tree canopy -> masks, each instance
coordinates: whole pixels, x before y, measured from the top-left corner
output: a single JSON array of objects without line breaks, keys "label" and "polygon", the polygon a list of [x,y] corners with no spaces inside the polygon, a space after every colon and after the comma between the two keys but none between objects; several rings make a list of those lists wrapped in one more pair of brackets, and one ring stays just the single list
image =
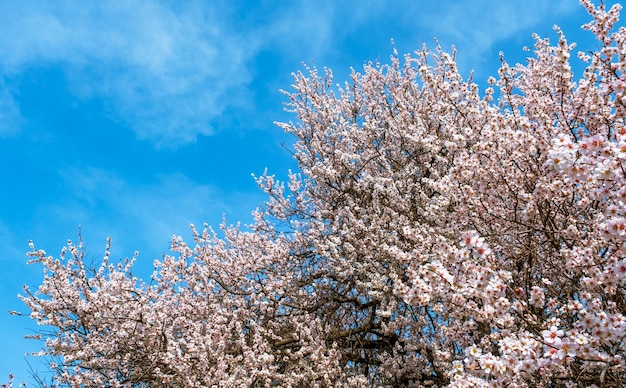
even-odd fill
[{"label": "tree canopy", "polygon": [[[295,386],[430,386],[473,387],[624,386],[626,382],[626,28],[617,26],[620,7],[606,8],[582,1],[593,19],[585,27],[599,40],[597,50],[571,57],[574,47],[557,27],[557,44],[535,35],[534,55],[524,64],[510,65],[505,61],[484,90],[458,73],[454,53],[424,48],[412,55],[392,56],[388,64],[372,63],[353,73],[344,85],[334,85],[332,71],[307,68],[294,76],[293,90],[285,94],[296,121],[277,125],[296,137],[294,156],[300,166],[284,183],[265,173],[257,182],[268,196],[249,229],[223,226],[221,233],[193,227],[193,242],[172,239],[172,254],[154,263],[152,279],[144,281],[132,275],[133,259],[116,264],[107,252],[96,267],[86,264],[82,242],[69,242],[58,259],[33,247],[31,260],[44,266],[44,280],[37,290],[26,289],[22,298],[39,324],[51,329],[42,336],[56,383],[69,386],[186,386]],[[586,67],[577,81],[571,68],[574,59]]]}]

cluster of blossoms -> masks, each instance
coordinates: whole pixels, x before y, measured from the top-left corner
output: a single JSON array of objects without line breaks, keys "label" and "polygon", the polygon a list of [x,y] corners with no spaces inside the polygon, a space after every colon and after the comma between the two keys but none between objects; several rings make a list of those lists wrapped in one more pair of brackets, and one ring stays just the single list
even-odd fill
[{"label": "cluster of blossoms", "polygon": [[462,236],[460,246],[470,250],[475,257],[484,257],[490,254],[490,250],[485,242],[485,238],[480,236],[476,231],[466,231]]},{"label": "cluster of blossoms", "polygon": [[577,56],[587,66],[580,80],[574,81],[570,54],[574,47],[557,28],[558,44],[535,35],[534,57],[513,67],[504,62],[484,93],[457,72],[454,54],[424,49],[414,57],[392,57],[389,65],[366,65],[362,74],[355,71],[344,87],[334,86],[329,69],[321,76],[314,68],[297,74],[289,102],[298,122],[278,124],[296,137],[295,154],[301,171],[284,184],[265,174],[257,180],[270,199],[257,211],[250,231],[224,226],[221,237],[209,229],[195,230],[192,246],[176,236],[172,242],[173,255],[156,262],[153,278],[149,285],[132,276],[132,260],[119,265],[110,264],[107,252],[100,268],[86,268],[81,247],[70,243],[59,260],[33,249],[33,259],[46,267],[43,285],[22,297],[39,323],[55,328],[46,340],[45,351],[55,361],[56,381],[73,386],[430,386],[477,387],[626,386],[626,140],[626,28],[617,28],[620,6],[605,9],[582,0],[593,20],[585,26],[600,42],[598,51]]}]

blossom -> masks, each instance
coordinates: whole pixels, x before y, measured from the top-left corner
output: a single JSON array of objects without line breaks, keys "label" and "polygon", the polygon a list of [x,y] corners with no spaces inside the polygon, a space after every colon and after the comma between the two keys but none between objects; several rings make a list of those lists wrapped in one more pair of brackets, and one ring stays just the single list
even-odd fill
[{"label": "blossom", "polygon": [[622,259],[617,261],[616,262],[612,267],[612,270],[618,280],[622,281],[626,280],[626,259]]},{"label": "blossom", "polygon": [[469,249],[474,248],[477,244],[481,243],[481,239],[477,232],[475,231],[467,231],[463,233],[461,241],[461,246]]},{"label": "blossom", "polygon": [[545,300],[545,294],[542,287],[537,286],[533,286],[531,292],[531,296],[529,300],[529,303],[534,306],[540,308],[544,306]]},{"label": "blossom", "polygon": [[621,237],[626,236],[626,219],[622,217],[614,217],[616,218],[609,219],[606,223],[606,228],[609,235],[613,237]]},{"label": "blossom", "polygon": [[541,333],[545,342],[550,345],[559,346],[561,343],[561,338],[564,334],[563,330],[558,329],[556,326],[551,326],[549,330],[545,330]]}]

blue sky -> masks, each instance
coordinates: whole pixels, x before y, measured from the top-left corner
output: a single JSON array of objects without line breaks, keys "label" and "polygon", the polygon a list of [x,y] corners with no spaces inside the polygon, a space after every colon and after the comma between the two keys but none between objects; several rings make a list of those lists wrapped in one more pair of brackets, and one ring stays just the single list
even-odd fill
[{"label": "blue sky", "polygon": [[[560,24],[570,41],[579,42],[579,47],[594,47],[593,37],[578,28],[589,19],[576,0],[452,0],[430,1],[391,0],[249,1],[44,1],[0,0],[0,266],[0,383],[12,370],[20,381],[31,381],[23,354],[39,350],[42,344],[21,338],[36,328],[27,318],[9,316],[7,310],[26,310],[17,297],[24,283],[35,287],[42,278],[41,267],[25,265],[28,239],[55,256],[68,238],[75,239],[80,224],[89,257],[101,257],[107,235],[113,238],[112,256],[123,258],[140,251],[138,266],[149,275],[152,261],[167,252],[172,233],[189,237],[189,223],[219,225],[224,213],[228,223],[251,222],[251,211],[265,199],[250,174],[260,175],[266,169],[280,177],[296,165],[284,146],[294,142],[272,123],[294,118],[281,108],[285,98],[278,89],[290,89],[291,73],[302,69],[302,62],[333,69],[337,83],[345,79],[352,67],[360,69],[367,60],[386,62],[392,51],[391,38],[401,55],[418,49],[425,43],[434,48],[435,36],[446,50],[456,44],[460,70],[467,75],[473,68],[477,82],[483,83],[498,67],[498,53],[501,49],[510,62],[524,61],[523,45],[532,46],[531,33],[554,37],[552,25]],[[36,370],[43,368],[37,358],[27,358]]]}]

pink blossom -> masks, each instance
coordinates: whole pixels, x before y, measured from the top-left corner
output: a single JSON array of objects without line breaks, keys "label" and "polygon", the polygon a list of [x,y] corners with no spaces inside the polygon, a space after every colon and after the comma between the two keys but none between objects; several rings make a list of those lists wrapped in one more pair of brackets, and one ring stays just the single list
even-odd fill
[{"label": "pink blossom", "polygon": [[542,331],[542,335],[544,340],[546,343],[551,345],[558,346],[561,344],[561,338],[564,334],[563,330],[558,329],[556,326],[551,326],[549,330],[546,330]]}]

